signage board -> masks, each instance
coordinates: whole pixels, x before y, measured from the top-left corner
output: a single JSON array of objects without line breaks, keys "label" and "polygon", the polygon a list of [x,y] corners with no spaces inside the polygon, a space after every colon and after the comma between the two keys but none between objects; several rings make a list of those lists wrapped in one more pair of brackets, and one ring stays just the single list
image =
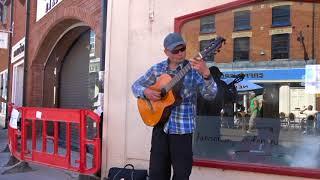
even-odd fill
[{"label": "signage board", "polygon": [[48,13],[62,1],[63,0],[37,0],[37,12],[36,21],[38,21]]},{"label": "signage board", "polygon": [[25,53],[25,37],[23,38],[17,43],[12,47],[11,59],[11,63],[13,63],[18,60],[24,57]]}]

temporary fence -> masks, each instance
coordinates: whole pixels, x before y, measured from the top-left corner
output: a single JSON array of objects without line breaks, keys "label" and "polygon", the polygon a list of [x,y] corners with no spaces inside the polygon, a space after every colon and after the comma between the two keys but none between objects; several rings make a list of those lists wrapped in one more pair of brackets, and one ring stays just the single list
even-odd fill
[{"label": "temporary fence", "polygon": [[[11,152],[14,157],[21,161],[37,163],[51,167],[60,168],[88,175],[93,174],[100,170],[101,160],[101,149],[100,126],[100,117],[92,111],[84,109],[68,109],[52,108],[30,107],[14,107],[13,105],[9,105],[8,111],[11,117],[8,130],[9,140],[9,147]],[[72,130],[71,125],[77,127],[77,130],[79,143],[77,143],[79,151],[73,151],[71,147],[72,145],[71,136]],[[61,146],[61,135],[59,138],[61,124],[65,125],[65,131],[64,144]],[[88,123],[92,123],[94,128],[93,135],[88,136]]]}]

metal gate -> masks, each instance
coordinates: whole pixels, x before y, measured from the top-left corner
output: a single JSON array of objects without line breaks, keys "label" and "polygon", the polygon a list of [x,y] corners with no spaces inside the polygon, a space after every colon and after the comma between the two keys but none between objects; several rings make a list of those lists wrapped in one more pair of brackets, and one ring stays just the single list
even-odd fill
[{"label": "metal gate", "polygon": [[[11,105],[8,110],[11,115],[8,132],[9,138],[9,147],[12,155],[21,161],[24,161],[37,163],[52,167],[60,168],[85,174],[93,174],[100,170],[101,162],[101,153],[100,124],[100,117],[92,111],[84,109],[69,109],[51,108],[29,107],[14,107],[15,113],[10,113],[13,109]],[[71,128],[71,124],[75,124],[79,127],[77,135],[79,138],[79,143],[77,148],[79,152],[72,151],[71,146],[71,134],[75,134]],[[64,147],[59,146],[59,136],[60,132],[58,124],[62,122],[65,124],[65,138],[66,146]],[[96,124],[95,132],[95,136],[91,138],[87,137],[87,129],[86,125],[89,118]],[[48,125],[49,122],[53,123],[53,136],[47,135]],[[89,145],[93,150],[91,154],[86,153]],[[19,125],[17,125],[17,121],[20,121]],[[36,133],[40,131],[40,134]]]},{"label": "metal gate", "polygon": [[[74,44],[70,49],[66,57],[64,58],[60,73],[59,96],[58,103],[60,108],[85,108],[90,109],[91,107],[89,100],[89,61],[90,57],[89,46],[90,32],[89,30],[80,35],[80,36],[74,43]],[[72,149],[77,150],[80,140],[78,135],[79,129],[78,124],[71,124],[72,133],[71,134]],[[60,135],[61,143],[65,145],[64,138],[66,134],[65,123],[61,121],[59,125],[61,131]],[[87,122],[88,130],[88,134],[90,135],[92,131],[93,122]]]}]

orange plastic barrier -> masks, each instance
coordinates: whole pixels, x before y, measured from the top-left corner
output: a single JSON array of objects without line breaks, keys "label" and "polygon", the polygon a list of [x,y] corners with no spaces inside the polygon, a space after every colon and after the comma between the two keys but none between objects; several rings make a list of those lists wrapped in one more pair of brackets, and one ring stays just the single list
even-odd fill
[{"label": "orange plastic barrier", "polygon": [[[60,168],[81,173],[82,174],[93,174],[100,170],[101,162],[101,154],[100,123],[100,117],[92,111],[84,109],[67,109],[51,108],[29,107],[14,107],[10,104],[8,111],[11,115],[12,108],[17,109],[20,113],[20,119],[21,123],[18,129],[13,128],[9,125],[8,127],[9,143],[10,150],[13,156],[22,161],[37,163],[52,167]],[[77,145],[78,152],[72,150],[71,145],[73,145],[71,139],[71,133],[77,133],[79,141]],[[61,141],[61,137],[59,138],[61,124],[65,125],[65,144],[63,147],[59,146],[59,141]],[[94,125],[94,137],[91,138],[87,137],[88,125],[89,119]],[[88,147],[91,147],[92,151],[91,153],[87,153]],[[77,128],[77,131],[71,128],[71,124]],[[52,140],[52,145],[48,144],[49,140]],[[46,131],[50,128],[51,134]],[[88,158],[92,159],[92,161],[88,162]]]}]

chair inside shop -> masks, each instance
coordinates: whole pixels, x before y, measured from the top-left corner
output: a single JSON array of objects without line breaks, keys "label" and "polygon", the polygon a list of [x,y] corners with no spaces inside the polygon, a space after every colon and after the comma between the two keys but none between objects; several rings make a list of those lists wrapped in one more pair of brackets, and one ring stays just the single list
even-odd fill
[{"label": "chair inside shop", "polygon": [[280,123],[281,127],[288,127],[288,123],[289,124],[287,117],[286,119],[286,114],[284,112],[280,112],[279,115]]},{"label": "chair inside shop", "polygon": [[299,122],[296,121],[296,117],[294,113],[290,112],[292,113],[289,113],[288,118],[288,127],[293,127],[294,128],[299,127]]}]

